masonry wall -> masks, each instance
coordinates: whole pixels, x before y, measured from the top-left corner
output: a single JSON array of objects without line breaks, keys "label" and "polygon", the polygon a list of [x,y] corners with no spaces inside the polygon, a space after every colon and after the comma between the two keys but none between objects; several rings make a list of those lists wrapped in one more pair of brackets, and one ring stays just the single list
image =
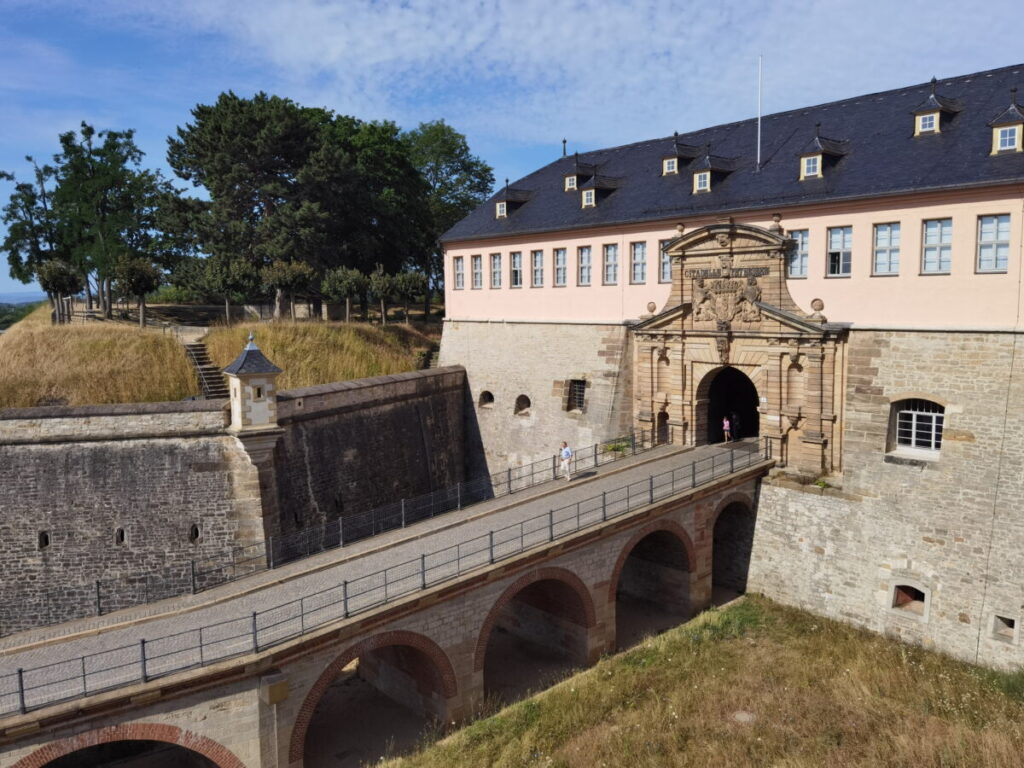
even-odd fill
[{"label": "masonry wall", "polygon": [[[850,336],[849,378],[846,390],[843,477],[830,480],[842,489],[821,489],[776,478],[763,484],[759,501],[749,588],[789,603],[987,665],[1009,667],[1024,663],[1019,629],[1024,615],[1024,516],[1020,501],[1024,486],[1024,337],[1018,334],[855,331]],[[938,460],[922,461],[887,452],[890,402],[918,396],[945,404],[945,428]],[[892,608],[894,586],[905,583],[926,593],[926,610],[921,616]],[[993,629],[996,615],[1015,621],[1014,632],[997,636]]]},{"label": "masonry wall", "polygon": [[[595,324],[449,321],[445,323],[440,352],[441,365],[463,365],[486,457],[491,472],[551,457],[565,440],[576,450],[627,433],[632,425],[632,355],[627,327],[620,324]],[[568,411],[568,386],[572,378],[586,381],[585,404],[582,410]],[[522,394],[529,398],[529,409],[516,415],[516,401]],[[481,396],[485,391],[493,395],[493,403],[481,404]]]}]

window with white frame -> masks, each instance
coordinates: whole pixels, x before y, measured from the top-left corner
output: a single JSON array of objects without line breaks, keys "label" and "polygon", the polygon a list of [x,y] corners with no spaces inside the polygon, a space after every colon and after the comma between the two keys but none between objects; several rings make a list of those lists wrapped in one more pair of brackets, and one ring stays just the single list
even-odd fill
[{"label": "window with white frame", "polygon": [[565,184],[564,189],[567,191],[575,190],[577,187],[577,178],[575,175],[565,176]]},{"label": "window with white frame", "polygon": [[454,286],[455,290],[462,290],[464,287],[464,257],[460,256],[454,258],[453,262],[454,270]]},{"label": "window with white frame", "polygon": [[1000,127],[995,129],[995,141],[994,152],[1017,151],[1021,149],[1021,125],[1013,125]]},{"label": "window with white frame", "polygon": [[793,248],[789,253],[787,257],[787,276],[793,278],[806,278],[808,269],[809,255],[808,245],[809,239],[809,230],[794,230],[789,233],[790,238],[794,240],[795,244]]},{"label": "window with white frame", "polygon": [[873,275],[894,275],[899,273],[900,241],[900,223],[875,224],[874,229],[873,262]]},{"label": "window with white frame", "polygon": [[642,284],[646,282],[646,242],[635,242],[630,245],[631,251],[631,261],[630,282],[634,284]]},{"label": "window with white frame", "polygon": [[505,218],[507,215],[507,202],[498,202],[496,205],[496,218]]},{"label": "window with white frame", "polygon": [[801,158],[801,172],[800,179],[813,178],[817,178],[821,176],[821,156],[817,154]]},{"label": "window with white frame", "polygon": [[944,423],[944,406],[926,399],[914,398],[894,402],[891,407],[890,450],[919,451],[936,453],[940,450]]},{"label": "window with white frame", "polygon": [[567,283],[567,250],[564,248],[558,248],[553,250],[554,270],[554,285],[557,287],[564,287]]},{"label": "window with white frame", "polygon": [[693,174],[693,193],[707,192],[710,191],[710,171],[700,171]]},{"label": "window with white frame", "polygon": [[922,273],[940,274],[949,273],[951,268],[952,236],[952,218],[925,220],[923,224],[922,253]]},{"label": "window with white frame", "polygon": [[603,247],[603,283],[607,285],[613,285],[617,284],[618,272],[618,248],[617,244],[605,244]]},{"label": "window with white frame", "polygon": [[510,252],[510,288],[521,288],[523,284],[523,275],[522,252]]},{"label": "window with white frame", "polygon": [[827,276],[833,277],[840,276],[850,276],[852,267],[852,226],[832,227],[828,229],[827,272]]},{"label": "window with white frame", "polygon": [[544,255],[542,250],[531,250],[532,270],[532,287],[542,287],[544,283],[544,265],[543,263]]},{"label": "window with white frame", "polygon": [[472,279],[472,289],[482,289],[483,280],[482,255],[471,255]]},{"label": "window with white frame", "polygon": [[591,189],[583,190],[582,195],[582,207],[595,207],[595,192]]},{"label": "window with white frame", "polygon": [[917,116],[916,125],[916,134],[938,132],[939,121],[938,120],[938,113],[932,112],[923,114]]},{"label": "window with white frame", "polygon": [[677,158],[665,158],[663,161],[663,175],[677,174]]},{"label": "window with white frame", "polygon": [[490,255],[490,264],[491,268],[490,279],[490,288],[501,288],[502,284],[502,258],[500,253],[495,253]]},{"label": "window with white frame", "polygon": [[977,271],[982,272],[1006,272],[1008,267],[1010,229],[1010,216],[1007,214],[982,216],[978,218]]},{"label": "window with white frame", "polygon": [[659,283],[668,283],[672,281],[671,258],[665,249],[672,240],[661,240],[659,243]]},{"label": "window with white frame", "polygon": [[589,286],[591,283],[592,266],[591,261],[591,246],[581,246],[577,248],[578,254],[578,285],[585,286]]}]

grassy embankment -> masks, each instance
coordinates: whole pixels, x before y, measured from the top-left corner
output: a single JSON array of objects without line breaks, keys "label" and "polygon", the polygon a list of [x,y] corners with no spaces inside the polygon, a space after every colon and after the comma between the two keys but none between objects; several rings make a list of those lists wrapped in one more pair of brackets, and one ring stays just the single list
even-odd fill
[{"label": "grassy embankment", "polygon": [[0,331],[4,330],[10,327],[38,309],[39,304],[6,304],[0,303]]},{"label": "grassy embankment", "polygon": [[172,337],[111,323],[63,326],[50,326],[49,307],[44,304],[0,336],[0,408],[58,404],[75,405],[179,400],[199,392],[194,372],[183,353],[181,345]]},{"label": "grassy embankment", "polygon": [[263,353],[284,372],[277,381],[280,389],[288,389],[345,380],[391,374],[414,370],[419,367],[419,353],[432,345],[433,339],[410,326],[398,325],[381,326],[361,324],[280,321],[260,324],[253,323],[214,328],[205,338],[212,362],[223,368],[237,357],[243,348],[250,330],[255,332],[256,342]]},{"label": "grassy embankment", "polygon": [[569,768],[698,766],[803,768],[843,766],[929,768],[1021,766],[1024,749],[1024,673],[1006,674],[987,671],[752,596],[724,610],[711,612],[568,679],[552,689],[477,722],[412,756],[386,763],[390,768],[448,768],[452,766],[564,766]]}]

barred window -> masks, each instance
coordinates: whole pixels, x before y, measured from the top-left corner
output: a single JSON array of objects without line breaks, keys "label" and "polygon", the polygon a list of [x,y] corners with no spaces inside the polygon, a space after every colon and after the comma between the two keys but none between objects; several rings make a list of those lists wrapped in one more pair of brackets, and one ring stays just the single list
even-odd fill
[{"label": "barred window", "polygon": [[944,420],[944,407],[937,403],[922,399],[910,399],[894,402],[893,407],[896,413],[896,446],[935,451],[940,450]]},{"label": "barred window", "polygon": [[566,410],[571,411],[576,410],[583,411],[585,400],[586,380],[570,380],[568,394]]}]

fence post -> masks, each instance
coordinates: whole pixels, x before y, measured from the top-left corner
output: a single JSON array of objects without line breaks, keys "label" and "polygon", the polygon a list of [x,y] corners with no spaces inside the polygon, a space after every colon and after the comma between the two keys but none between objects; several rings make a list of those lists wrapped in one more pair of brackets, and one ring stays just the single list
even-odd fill
[{"label": "fence post", "polygon": [[654,478],[653,474],[649,476],[649,496],[650,504],[654,505]]},{"label": "fence post", "polygon": [[98,616],[102,615],[101,594],[101,585],[100,580],[95,580],[96,606],[96,615]]},{"label": "fence post", "polygon": [[342,584],[343,600],[343,618],[349,618],[348,595],[348,584],[347,580],[343,580]]},{"label": "fence post", "polygon": [[508,492],[510,496],[513,492],[512,483],[512,479],[511,466],[506,471],[507,476],[507,480]]},{"label": "fence post", "polygon": [[553,518],[553,509],[549,511],[549,542],[554,541]]},{"label": "fence post", "polygon": [[273,538],[272,534],[270,537],[269,535],[265,544],[267,552],[269,568],[274,570],[275,566],[274,557]]},{"label": "fence post", "polygon": [[339,517],[339,547],[344,547],[344,531],[343,533],[344,525],[344,517]]},{"label": "fence post", "polygon": [[599,444],[594,444],[594,467],[597,468],[598,466],[598,452]]},{"label": "fence post", "polygon": [[253,610],[251,619],[252,631],[252,637],[253,651],[257,653],[259,649],[258,644],[257,612]]},{"label": "fence post", "polygon": [[489,563],[492,564],[495,562],[494,555],[494,533],[492,529],[488,534],[489,542]]},{"label": "fence post", "polygon": [[696,488],[696,460],[691,463],[691,488]]},{"label": "fence post", "polygon": [[456,487],[457,493],[457,509],[460,510],[462,509],[461,492],[461,482],[458,482]]},{"label": "fence post", "polygon": [[636,454],[636,433],[634,429],[631,433],[631,453],[634,457]]},{"label": "fence post", "polygon": [[607,520],[606,495],[606,491],[602,491],[602,522]]},{"label": "fence post", "polygon": [[734,449],[730,446],[730,475],[735,471],[735,453]]},{"label": "fence post", "polygon": [[193,558],[190,562],[191,588],[191,592],[193,595],[196,594],[196,572],[195,561]]},{"label": "fence post", "polygon": [[552,480],[557,479],[557,458],[554,454],[551,459],[551,464]]},{"label": "fence post", "polygon": [[[17,671],[18,689],[19,695],[19,704],[20,712],[24,715],[27,711],[25,696],[25,691],[23,675],[23,669],[19,668]],[[84,693],[84,686],[83,691]]]},{"label": "fence post", "polygon": [[421,570],[421,589],[425,590],[427,588],[427,584],[425,564],[425,553],[422,553],[420,558]]},{"label": "fence post", "polygon": [[401,510],[401,527],[404,528],[406,527],[406,520],[405,501],[404,497],[400,500]]},{"label": "fence post", "polygon": [[142,682],[148,682],[148,676],[146,658],[146,640],[141,638],[140,643],[141,675]]}]

